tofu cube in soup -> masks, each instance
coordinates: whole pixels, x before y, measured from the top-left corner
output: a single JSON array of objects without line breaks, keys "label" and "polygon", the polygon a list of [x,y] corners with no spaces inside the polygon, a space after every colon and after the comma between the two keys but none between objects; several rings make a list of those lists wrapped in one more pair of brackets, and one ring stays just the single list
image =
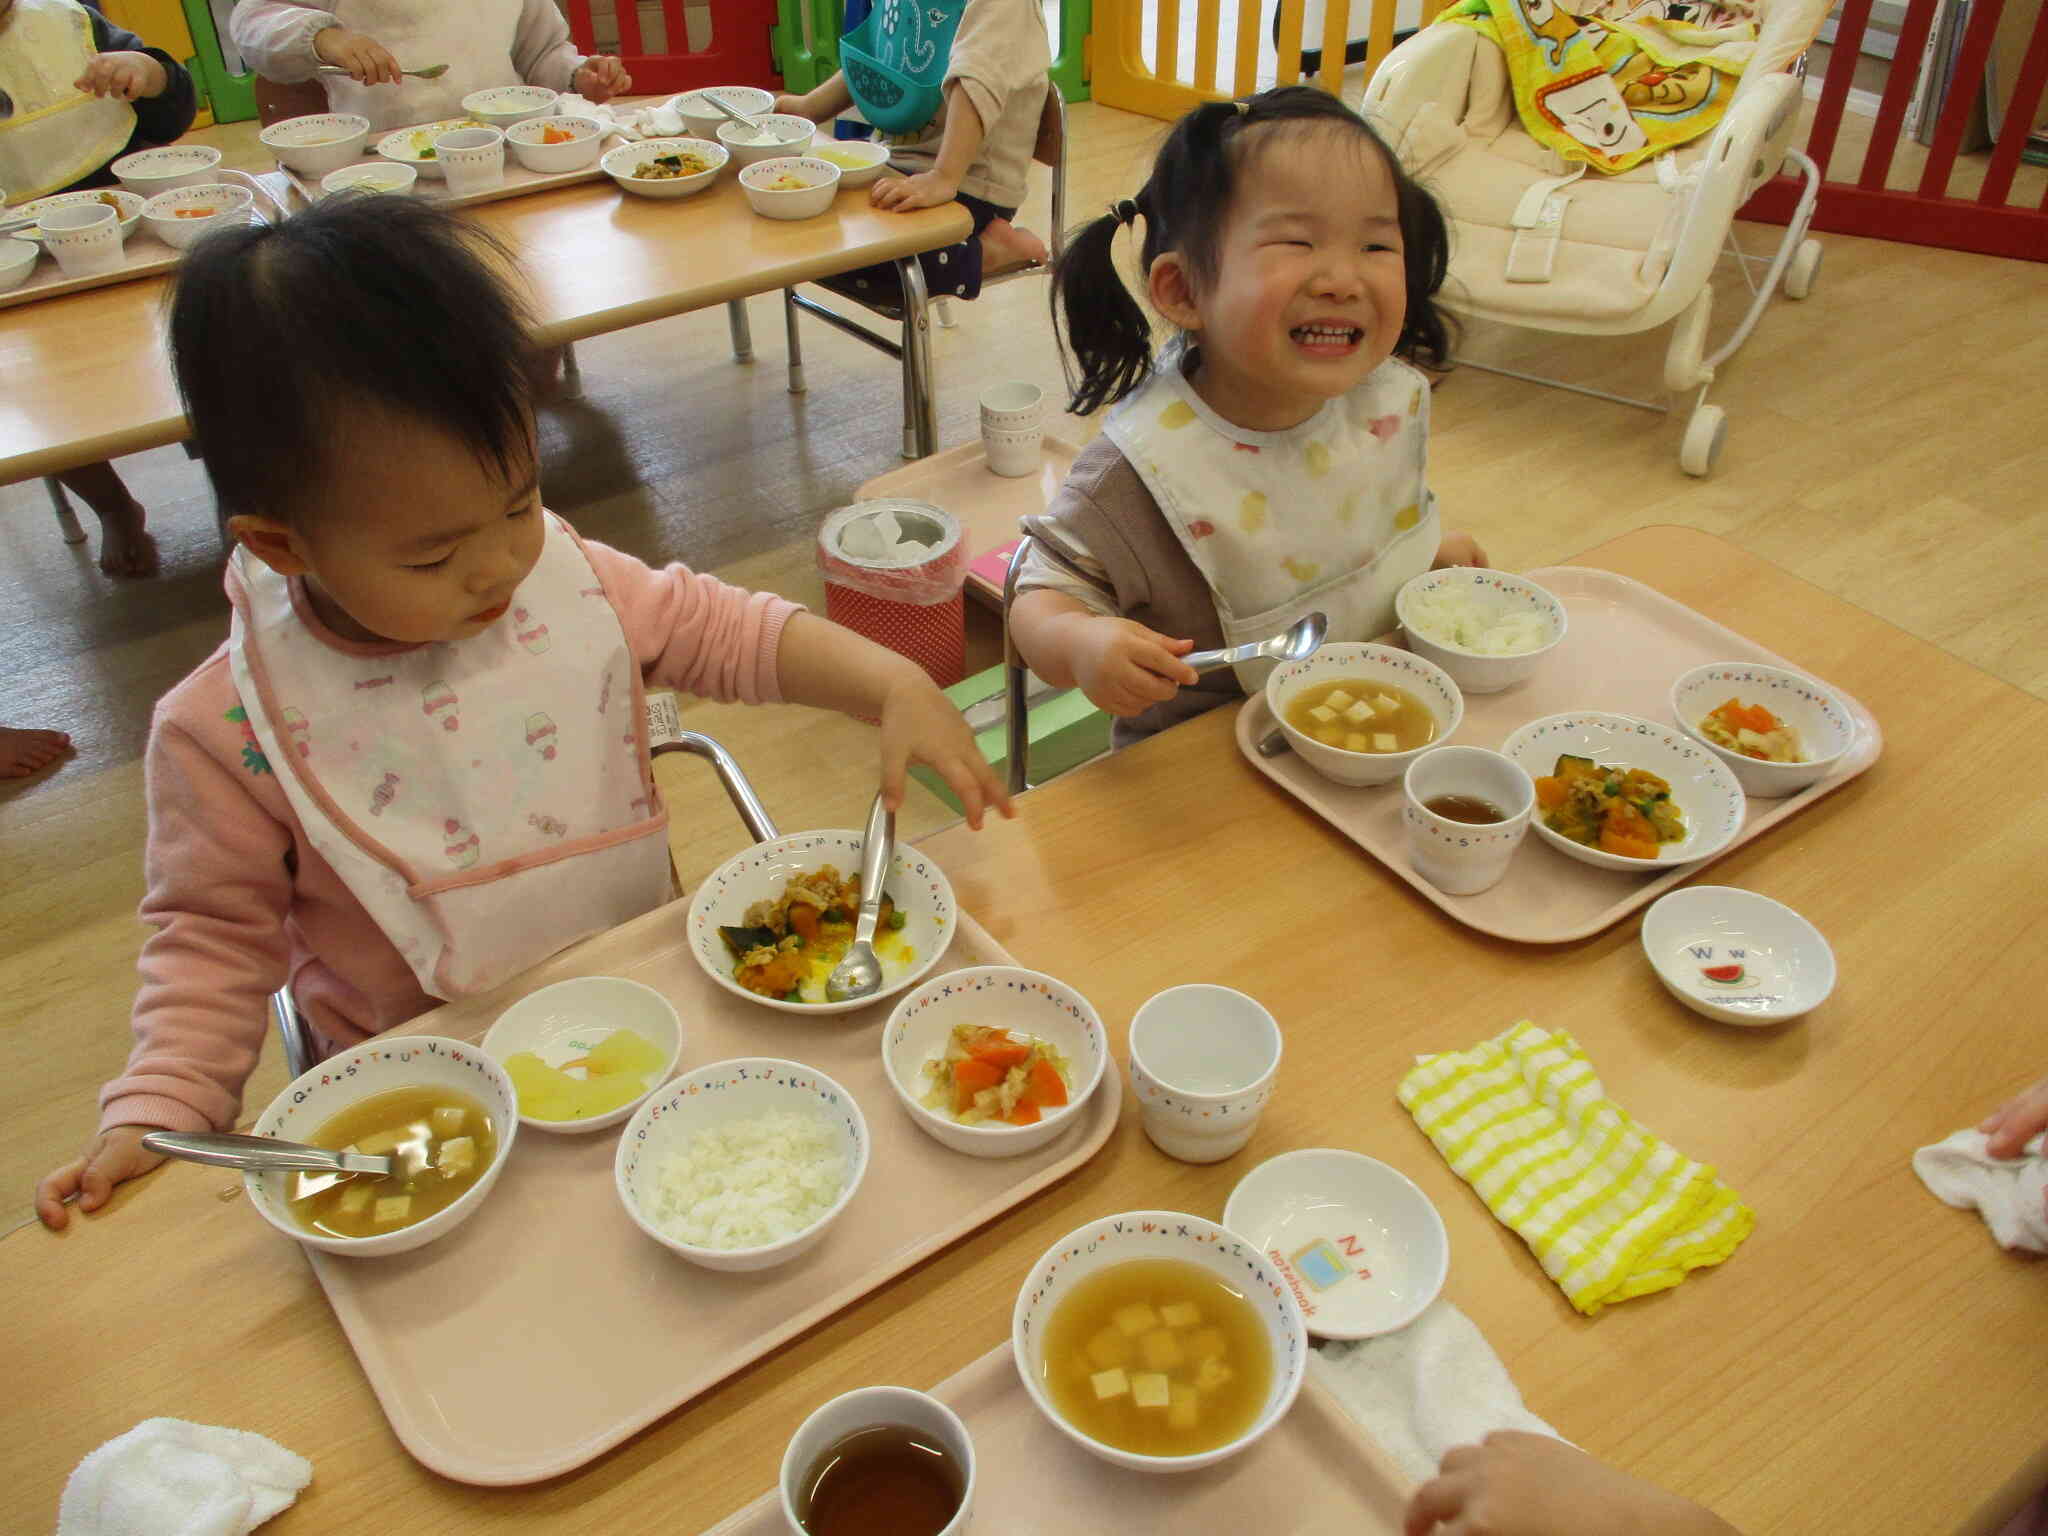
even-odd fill
[{"label": "tofu cube in soup", "polygon": [[1309,711],[1309,716],[1320,725],[1333,725],[1339,718],[1338,711],[1326,705],[1317,705]]},{"label": "tofu cube in soup", "polygon": [[474,1169],[476,1161],[476,1145],[472,1138],[463,1135],[440,1143],[436,1159],[436,1165],[443,1177],[454,1178],[468,1174]]},{"label": "tofu cube in soup", "polygon": [[356,1150],[366,1156],[388,1156],[394,1153],[407,1136],[404,1128],[394,1128],[365,1135],[356,1145]]},{"label": "tofu cube in soup", "polygon": [[1354,731],[1346,734],[1343,744],[1346,749],[1355,752],[1364,752],[1371,749],[1371,737],[1366,733]]},{"label": "tofu cube in soup", "polygon": [[1372,750],[1383,753],[1390,753],[1396,751],[1398,746],[1398,738],[1392,733],[1379,732],[1373,734],[1372,743]]},{"label": "tofu cube in soup", "polygon": [[375,1196],[375,1181],[358,1177],[342,1190],[337,1202],[339,1210],[350,1215],[360,1215],[368,1208]]},{"label": "tofu cube in soup", "polygon": [[407,1195],[381,1197],[375,1200],[372,1218],[378,1226],[388,1226],[404,1222],[409,1215],[412,1204],[412,1197]]},{"label": "tofu cube in soup", "polygon": [[1342,688],[1332,689],[1326,696],[1324,702],[1328,707],[1340,712],[1349,707],[1354,701],[1354,696]]},{"label": "tofu cube in soup", "polygon": [[1134,1358],[1135,1348],[1130,1337],[1113,1325],[1104,1327],[1091,1337],[1086,1347],[1086,1355],[1094,1367],[1103,1369],[1128,1365]]},{"label": "tofu cube in soup", "polygon": [[1189,1358],[1198,1363],[1208,1360],[1221,1358],[1226,1352],[1226,1343],[1222,1330],[1213,1327],[1199,1329],[1191,1335],[1187,1346]]},{"label": "tofu cube in soup", "polygon": [[1167,1409],[1170,1404],[1170,1390],[1168,1377],[1162,1373],[1141,1373],[1131,1378],[1131,1390],[1134,1404],[1141,1409]]},{"label": "tofu cube in soup", "polygon": [[1171,1329],[1161,1328],[1143,1336],[1140,1341],[1143,1363],[1149,1371],[1167,1372],[1185,1361],[1185,1353],[1179,1339]]},{"label": "tofu cube in soup", "polygon": [[435,1138],[444,1140],[462,1135],[467,1121],[467,1113],[460,1106],[439,1106],[429,1114],[430,1129]]},{"label": "tofu cube in soup", "polygon": [[1357,700],[1347,707],[1343,712],[1345,720],[1355,725],[1363,724],[1373,718],[1374,713],[1373,706],[1362,700]]},{"label": "tofu cube in soup", "polygon": [[1175,1383],[1171,1385],[1168,1413],[1168,1427],[1178,1430],[1193,1430],[1198,1426],[1200,1395],[1192,1386]]},{"label": "tofu cube in soup", "polygon": [[1196,1327],[1202,1321],[1199,1309],[1194,1303],[1170,1303],[1160,1309],[1161,1321],[1167,1328],[1184,1329]]},{"label": "tofu cube in soup", "polygon": [[1118,1309],[1114,1315],[1115,1326],[1126,1335],[1133,1338],[1143,1335],[1159,1326],[1159,1319],[1155,1310],[1147,1303],[1134,1303]]},{"label": "tofu cube in soup", "polygon": [[1130,1389],[1126,1372],[1119,1367],[1094,1373],[1090,1379],[1097,1400],[1106,1400],[1126,1395]]}]

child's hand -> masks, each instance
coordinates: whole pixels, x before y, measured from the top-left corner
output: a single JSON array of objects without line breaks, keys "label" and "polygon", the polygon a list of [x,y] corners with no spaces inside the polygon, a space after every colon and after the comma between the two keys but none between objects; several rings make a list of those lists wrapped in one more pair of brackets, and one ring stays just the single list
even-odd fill
[{"label": "child's hand", "polygon": [[1438,569],[1455,566],[1488,567],[1489,562],[1483,549],[1471,534],[1456,529],[1444,533],[1432,569]]},{"label": "child's hand", "polygon": [[958,191],[958,182],[932,170],[906,177],[886,177],[871,184],[870,201],[873,206],[886,210],[905,211],[938,206],[954,200]]},{"label": "child's hand", "polygon": [[2044,1078],[2016,1096],[1985,1119],[1978,1128],[1987,1135],[1987,1151],[1992,1157],[2013,1158],[2020,1156],[2025,1143],[2035,1135],[2048,1129],[2048,1078]]},{"label": "child's hand", "polygon": [[39,1217],[50,1230],[64,1230],[70,1217],[65,1202],[76,1194],[79,1211],[91,1212],[106,1203],[116,1185],[155,1169],[165,1158],[142,1147],[141,1138],[153,1127],[121,1124],[99,1133],[84,1156],[67,1164],[40,1180],[35,1191],[35,1207]]},{"label": "child's hand", "polygon": [[1406,1511],[1403,1536],[1427,1536],[1432,1530],[1459,1536],[1629,1536],[1646,1531],[1663,1536],[1735,1536],[1734,1529],[1698,1505],[1621,1472],[1556,1439],[1529,1433],[1496,1431],[1481,1444],[1456,1447],[1444,1456],[1437,1477],[1417,1490]]},{"label": "child's hand", "polygon": [[781,93],[774,96],[769,113],[777,115],[810,116],[803,109],[808,97],[804,95]]},{"label": "child's hand", "polygon": [[85,72],[74,83],[75,89],[100,97],[110,97],[123,101],[158,97],[169,87],[169,76],[159,61],[145,53],[134,51],[111,51],[97,54],[89,63]]},{"label": "child's hand", "polygon": [[572,90],[594,104],[601,104],[613,97],[631,92],[632,78],[618,58],[610,56],[592,56],[572,75]]},{"label": "child's hand", "polygon": [[354,80],[366,86],[402,83],[401,66],[392,54],[373,38],[341,27],[331,27],[318,32],[313,39],[314,53],[325,62],[346,69]]},{"label": "child's hand", "polygon": [[1093,703],[1115,715],[1128,718],[1174,696],[1180,687],[1198,682],[1198,674],[1178,659],[1194,649],[1194,641],[1165,636],[1131,620],[1102,616],[1077,627],[1075,652],[1071,659],[1074,680]]},{"label": "child's hand", "polygon": [[985,807],[995,805],[1007,818],[1016,815],[1009,794],[982,754],[961,713],[925,674],[919,672],[906,676],[886,693],[881,713],[882,783],[884,802],[891,811],[899,809],[904,799],[908,763],[913,760],[928,764],[940,774],[960,798],[970,828],[980,829]]}]

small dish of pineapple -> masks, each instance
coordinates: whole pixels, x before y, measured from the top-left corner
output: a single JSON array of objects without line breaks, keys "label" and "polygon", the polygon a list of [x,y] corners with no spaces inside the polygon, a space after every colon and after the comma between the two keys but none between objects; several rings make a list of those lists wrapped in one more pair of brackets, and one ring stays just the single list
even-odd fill
[{"label": "small dish of pineapple", "polygon": [[683,1042],[680,1016],[664,996],[643,984],[621,978],[593,976],[562,981],[526,996],[499,1016],[482,1040],[482,1050],[502,1066],[516,1088],[520,1122],[542,1132],[577,1134],[619,1125],[676,1070]]}]

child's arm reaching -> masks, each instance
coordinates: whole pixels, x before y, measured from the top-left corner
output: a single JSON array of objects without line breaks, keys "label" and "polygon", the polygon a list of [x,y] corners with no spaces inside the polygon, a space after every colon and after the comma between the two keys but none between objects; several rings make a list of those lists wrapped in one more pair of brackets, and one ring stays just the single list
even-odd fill
[{"label": "child's arm reaching", "polygon": [[1010,624],[1021,658],[1044,681],[1056,688],[1080,687],[1091,702],[1117,716],[1130,718],[1174,696],[1180,687],[1198,682],[1198,674],[1179,659],[1194,648],[1194,641],[1162,635],[1132,620],[1097,613],[1065,593],[1041,589],[1024,593],[1013,603]]},{"label": "child's arm reaching", "polygon": [[1403,1536],[1451,1536],[1603,1536],[1740,1536],[1734,1528],[1697,1504],[1606,1465],[1558,1439],[1524,1432],[1496,1431],[1481,1444],[1456,1447],[1444,1455],[1437,1477],[1417,1490],[1406,1512]]},{"label": "child's arm reaching", "polygon": [[938,154],[933,169],[906,177],[885,177],[871,184],[870,201],[874,207],[904,211],[938,206],[953,200],[981,149],[986,130],[979,112],[959,80],[950,81],[945,89],[946,115]]},{"label": "child's arm reaching", "polygon": [[1986,1118],[1978,1127],[1987,1137],[1987,1154],[1997,1158],[2017,1158],[2033,1136],[2048,1130],[2048,1078],[2044,1078],[2017,1095]]},{"label": "child's arm reaching", "polygon": [[772,108],[775,113],[804,117],[816,123],[822,123],[849,110],[853,104],[852,95],[842,72],[836,72],[805,95],[781,94],[776,96]]},{"label": "child's arm reaching", "polygon": [[1485,551],[1472,534],[1457,529],[1444,532],[1432,569],[1456,566],[1489,567],[1489,563]]}]

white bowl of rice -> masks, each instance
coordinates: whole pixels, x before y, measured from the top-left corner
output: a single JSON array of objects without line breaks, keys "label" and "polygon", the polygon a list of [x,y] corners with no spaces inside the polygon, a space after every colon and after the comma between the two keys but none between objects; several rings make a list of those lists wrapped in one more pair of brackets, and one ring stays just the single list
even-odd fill
[{"label": "white bowl of rice", "polygon": [[1410,650],[1444,670],[1465,694],[1496,693],[1525,680],[1567,634],[1566,608],[1552,593],[1521,576],[1481,567],[1448,567],[1427,572],[1408,581],[1396,596],[1396,613]]},{"label": "white bowl of rice", "polygon": [[642,1104],[622,1134],[615,1161],[615,1185],[624,1210],[646,1234],[698,1266],[733,1272],[765,1269],[790,1261],[818,1244],[858,1190],[868,1165],[870,1140],[865,1121],[850,1093],[826,1075],[797,1061],[750,1056],[707,1065],[676,1078]]}]

